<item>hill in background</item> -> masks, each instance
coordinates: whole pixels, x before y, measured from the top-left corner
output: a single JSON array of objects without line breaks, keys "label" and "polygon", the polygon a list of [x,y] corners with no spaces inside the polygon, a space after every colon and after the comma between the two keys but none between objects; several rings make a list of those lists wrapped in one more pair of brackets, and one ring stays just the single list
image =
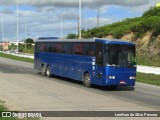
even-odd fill
[{"label": "hill in background", "polygon": [[120,22],[115,23],[97,28],[90,29],[86,31],[84,30],[82,30],[82,37],[85,38],[91,38],[95,37],[102,38],[117,39],[121,39],[126,41],[130,41],[136,43],[137,47],[137,60],[139,64],[148,65],[160,66],[160,7],[153,7],[155,8],[151,8],[140,17],[129,19],[128,18]]}]

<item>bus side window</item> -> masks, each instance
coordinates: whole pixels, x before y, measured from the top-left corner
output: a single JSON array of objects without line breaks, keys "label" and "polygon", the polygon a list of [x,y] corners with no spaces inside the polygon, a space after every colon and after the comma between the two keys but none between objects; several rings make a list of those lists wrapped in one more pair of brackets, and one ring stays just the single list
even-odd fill
[{"label": "bus side window", "polygon": [[96,43],[96,64],[100,66],[103,66],[103,44],[99,43]]},{"label": "bus side window", "polygon": [[86,43],[83,51],[84,55],[89,55],[90,47],[89,43]]},{"label": "bus side window", "polygon": [[63,47],[64,53],[71,54],[71,44],[69,43],[64,43]]},{"label": "bus side window", "polygon": [[79,43],[74,43],[73,46],[73,54],[81,54],[82,56],[83,52],[83,44]]},{"label": "bus side window", "polygon": [[52,53],[56,52],[54,50],[54,43],[52,43],[51,45],[52,47],[52,51],[51,49]]},{"label": "bus side window", "polygon": [[39,52],[46,52],[46,44],[44,43],[38,43],[40,44],[39,47]]},{"label": "bus side window", "polygon": [[91,44],[90,47],[88,54],[90,56],[95,56],[95,48],[94,44]]},{"label": "bus side window", "polygon": [[83,54],[89,56],[94,56],[95,51],[94,46],[94,44],[92,43],[85,43],[84,45]]},{"label": "bus side window", "polygon": [[54,48],[54,52],[57,53],[63,53],[64,52],[63,49],[63,43],[55,43]]},{"label": "bus side window", "polygon": [[53,48],[52,44],[53,43],[47,43],[47,52],[52,52],[52,46]]},{"label": "bus side window", "polygon": [[38,51],[41,52],[42,52],[42,43],[37,43],[39,44]]}]

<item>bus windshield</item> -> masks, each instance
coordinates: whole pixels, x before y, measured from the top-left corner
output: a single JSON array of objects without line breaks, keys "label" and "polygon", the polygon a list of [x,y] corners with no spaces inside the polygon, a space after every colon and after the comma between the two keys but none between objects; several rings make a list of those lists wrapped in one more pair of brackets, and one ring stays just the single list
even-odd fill
[{"label": "bus windshield", "polygon": [[106,45],[105,55],[106,57],[105,62],[107,66],[111,66],[124,67],[134,67],[136,63],[135,60],[135,46],[127,45],[123,45],[109,44],[111,45]]}]

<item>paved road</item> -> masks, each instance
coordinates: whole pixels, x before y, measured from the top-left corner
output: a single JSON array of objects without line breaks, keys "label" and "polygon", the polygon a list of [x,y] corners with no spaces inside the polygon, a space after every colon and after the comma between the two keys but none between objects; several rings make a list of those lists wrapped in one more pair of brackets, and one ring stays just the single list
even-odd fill
[{"label": "paved road", "polygon": [[0,58],[0,100],[5,100],[8,106],[11,110],[52,110],[110,110],[141,110],[160,110],[160,87],[156,86],[153,86],[145,84],[137,83],[135,90],[129,87],[120,87],[116,89],[104,88],[99,87],[95,86],[92,88],[87,88],[81,85],[81,83],[66,79],[58,77],[50,78],[44,77],[40,75],[35,71],[33,69],[33,64],[22,62],[12,60],[3,58]]}]

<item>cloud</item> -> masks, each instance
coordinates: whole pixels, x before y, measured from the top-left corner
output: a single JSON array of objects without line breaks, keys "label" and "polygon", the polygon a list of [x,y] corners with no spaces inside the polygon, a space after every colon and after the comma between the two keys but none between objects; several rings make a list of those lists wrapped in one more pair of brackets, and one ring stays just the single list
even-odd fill
[{"label": "cloud", "polygon": [[[113,5],[128,6],[137,6],[144,5],[149,3],[149,0],[82,0],[82,4],[85,8],[86,6],[90,7],[94,7],[97,6],[97,2],[100,1],[100,5]],[[77,0],[31,0],[33,1],[27,0],[23,0],[22,4],[26,4],[35,6],[39,7],[48,6],[60,7],[64,8],[65,7],[77,7],[79,3],[79,1]]]},{"label": "cloud", "polygon": [[[19,10],[19,34],[21,39],[24,38],[25,24],[27,24],[27,36],[33,37],[42,36],[58,36],[60,35],[61,21],[61,13],[63,16],[63,35],[65,35],[69,33],[77,33],[78,23],[78,7],[79,1],[77,0],[19,0],[19,5],[21,6]],[[129,9],[130,11],[139,10],[144,10],[148,9],[146,7],[149,2],[149,0],[100,0],[101,11],[100,16],[100,26],[111,23],[115,22],[118,18],[105,18],[108,6],[113,5],[115,5],[121,7],[125,7]],[[16,39],[16,25],[17,27],[16,20],[16,0],[0,0],[0,14],[4,14],[4,32],[5,38]],[[97,18],[96,20],[97,12],[97,1],[99,0],[82,0],[82,14],[83,12],[82,19],[82,28],[86,29],[86,23],[88,29],[92,28],[97,26]],[[25,6],[26,7],[27,6],[35,8],[30,10],[27,8],[23,9],[21,8]],[[87,18],[87,23],[85,19],[85,18]]]},{"label": "cloud", "polygon": [[[22,5],[29,5],[37,7],[42,7],[51,6],[64,8],[69,7],[78,7],[79,1],[80,0],[19,0],[19,3]],[[128,6],[132,7],[135,6],[139,6],[144,5],[149,3],[149,0],[82,0],[82,6],[85,7],[96,7],[97,5],[97,1],[100,1],[100,4],[101,6],[106,5],[113,5]],[[16,4],[16,1],[18,0],[1,0],[1,5],[11,5]]]},{"label": "cloud", "polygon": [[13,14],[14,12],[13,11],[8,9],[3,9],[5,10],[1,10],[0,13],[3,14]]},{"label": "cloud", "polygon": [[[94,27],[97,27],[97,18],[93,17],[89,18],[88,18],[82,21],[82,28],[86,29],[90,29]],[[112,23],[115,21],[113,19],[105,18],[100,18],[99,21],[99,25],[101,26]]]}]

